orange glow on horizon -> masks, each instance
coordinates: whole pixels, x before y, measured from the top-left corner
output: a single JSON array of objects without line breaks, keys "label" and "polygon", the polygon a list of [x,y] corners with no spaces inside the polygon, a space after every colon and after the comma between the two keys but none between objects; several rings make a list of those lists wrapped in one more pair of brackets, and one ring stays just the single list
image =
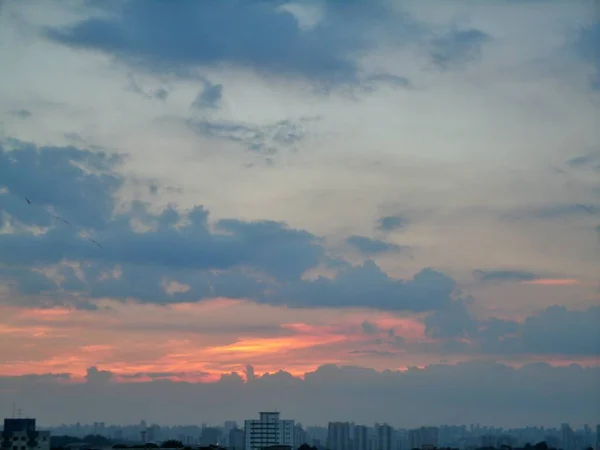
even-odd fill
[{"label": "orange glow on horizon", "polygon": [[536,280],[523,281],[522,284],[531,285],[554,286],[562,286],[577,285],[581,283],[575,279],[534,279]]}]

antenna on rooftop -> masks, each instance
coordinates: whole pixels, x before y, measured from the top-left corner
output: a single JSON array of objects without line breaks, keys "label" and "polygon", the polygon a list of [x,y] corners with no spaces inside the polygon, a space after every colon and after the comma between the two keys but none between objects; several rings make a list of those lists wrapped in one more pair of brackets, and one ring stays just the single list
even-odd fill
[{"label": "antenna on rooftop", "polygon": [[12,418],[14,419],[15,417],[16,405],[14,401],[12,404]]}]

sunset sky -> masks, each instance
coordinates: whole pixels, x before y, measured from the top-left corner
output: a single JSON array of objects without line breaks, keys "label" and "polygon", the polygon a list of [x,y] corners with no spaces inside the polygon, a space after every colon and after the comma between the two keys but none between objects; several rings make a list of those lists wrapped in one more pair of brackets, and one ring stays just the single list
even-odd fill
[{"label": "sunset sky", "polygon": [[[425,422],[519,424],[595,423],[600,420],[600,56],[600,11],[596,1],[507,0],[193,1],[0,0],[0,416],[8,416],[13,402],[46,425],[77,420],[186,422],[199,403],[211,410],[195,420],[239,419],[273,407],[307,424],[347,419],[417,425]],[[413,401],[413,410],[398,415],[393,404]],[[166,398],[178,399],[176,411],[157,406]]]}]

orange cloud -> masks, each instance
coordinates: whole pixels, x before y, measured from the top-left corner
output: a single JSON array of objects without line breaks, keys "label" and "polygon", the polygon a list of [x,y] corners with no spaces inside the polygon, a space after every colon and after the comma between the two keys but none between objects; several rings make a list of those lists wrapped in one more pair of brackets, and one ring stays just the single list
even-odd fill
[{"label": "orange cloud", "polygon": [[547,278],[543,279],[539,279],[524,281],[520,284],[532,285],[555,286],[561,286],[576,285],[580,284],[578,280],[574,279],[558,279]]}]

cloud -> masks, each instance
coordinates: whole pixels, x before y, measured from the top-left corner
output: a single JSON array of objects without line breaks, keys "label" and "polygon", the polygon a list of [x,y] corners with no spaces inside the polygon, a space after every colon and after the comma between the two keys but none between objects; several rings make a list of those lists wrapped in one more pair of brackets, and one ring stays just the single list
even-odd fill
[{"label": "cloud", "polygon": [[315,119],[303,118],[297,121],[291,120],[282,120],[271,124],[261,125],[229,121],[216,121],[204,119],[189,119],[186,124],[197,134],[204,137],[226,140],[240,144],[250,151],[264,155],[271,156],[284,148],[294,150],[296,145],[309,135],[304,125]]},{"label": "cloud", "polygon": [[477,29],[459,30],[454,29],[443,36],[434,40],[431,51],[431,56],[434,62],[441,68],[446,69],[469,62],[480,57],[483,44],[492,40],[491,36]]},{"label": "cloud", "polygon": [[104,370],[100,370],[96,367],[90,367],[87,371],[86,377],[86,381],[91,384],[103,384],[108,382],[113,379],[113,374],[109,371]]},{"label": "cloud", "polygon": [[590,82],[591,86],[596,89],[600,89],[600,51],[597,44],[600,39],[600,21],[586,27],[582,28],[580,33],[576,41],[575,46],[581,56],[590,63],[595,73],[594,73]]},{"label": "cloud", "polygon": [[435,338],[465,339],[464,345],[459,351],[473,352],[481,354],[504,355],[561,355],[591,357],[600,357],[600,307],[594,306],[582,311],[569,310],[563,306],[552,306],[526,318],[522,323],[515,321],[494,318],[479,320],[470,312],[464,302],[453,302],[446,310],[434,312],[425,319],[427,334]]},{"label": "cloud", "polygon": [[199,109],[214,109],[219,107],[222,96],[223,86],[220,84],[212,84],[206,79],[204,83],[204,88],[198,94],[192,103],[192,107]]},{"label": "cloud", "polygon": [[[3,195],[9,200],[6,211],[17,227],[17,233],[0,234],[0,263],[21,265],[20,271],[4,273],[17,281],[19,288],[30,293],[58,298],[66,291],[84,298],[108,297],[158,302],[194,301],[212,297],[248,298],[259,302],[296,307],[363,307],[377,309],[427,311],[441,308],[450,303],[456,281],[432,269],[424,269],[409,280],[393,280],[372,261],[354,267],[331,260],[318,237],[306,231],[292,228],[281,222],[220,219],[214,223],[214,232],[209,228],[209,212],[200,205],[182,213],[171,205],[159,213],[150,212],[149,205],[135,200],[125,212],[116,212],[113,197],[116,189],[123,185],[124,179],[114,172],[120,157],[80,150],[74,147],[38,149],[30,144],[14,141],[15,150],[1,152],[7,167],[16,167],[4,178],[8,192]],[[334,278],[302,279],[304,273],[321,264],[332,264],[340,269]],[[351,241],[370,253],[398,247],[355,236]],[[56,208],[58,212],[76,226],[50,221],[41,207]],[[94,239],[102,242],[102,249],[79,237],[86,226],[95,231]],[[26,231],[24,224],[49,227],[44,233],[36,235]],[[166,292],[165,283],[184,285],[186,289]],[[79,277],[71,267],[59,266],[66,261],[78,262]],[[27,195],[41,205],[30,205],[18,195]],[[148,228],[145,232],[134,231],[133,221]],[[61,278],[49,281],[48,269],[55,271]],[[116,265],[121,276],[104,276],[114,272]],[[33,180],[34,186],[25,185],[23,180]],[[89,170],[72,163],[87,164]],[[66,193],[59,198],[56,193]]]},{"label": "cloud", "polygon": [[259,71],[282,73],[288,72],[314,78],[352,78],[356,70],[352,57],[362,43],[356,34],[348,35],[342,33],[335,17],[325,21],[328,26],[318,25],[307,30],[301,28],[293,14],[274,3],[218,1],[194,2],[168,6],[157,0],[146,1],[134,0],[119,10],[110,9],[109,14],[87,18],[74,26],[50,29],[46,32],[50,38],[58,42],[75,47],[92,49],[110,53],[131,64],[142,65],[153,70],[170,70],[185,67],[205,67],[225,63],[251,67]]},{"label": "cloud", "polygon": [[380,240],[369,238],[362,236],[354,235],[347,238],[346,242],[352,246],[361,253],[368,256],[389,252],[396,252],[402,250],[404,247],[391,243]]},{"label": "cloud", "polygon": [[320,277],[315,280],[309,280],[289,284],[281,290],[281,298],[286,299],[285,304],[290,306],[301,307],[359,307],[393,311],[429,311],[445,308],[454,301],[451,296],[457,283],[451,278],[437,271],[430,269],[425,269],[419,272],[411,280],[396,280],[391,278],[380,269],[374,262],[369,260],[362,265],[351,267],[341,271],[332,279]]},{"label": "cloud", "polygon": [[[433,365],[423,369],[411,368],[404,371],[376,371],[368,368],[326,365],[307,373],[303,380],[283,371],[254,377],[246,384],[237,373],[224,376],[214,383],[184,383],[158,379],[153,381],[117,383],[57,383],[65,376],[47,375],[40,377],[0,377],[0,404],[9,405],[16,400],[34,410],[39,421],[47,425],[65,423],[94,422],[110,414],[114,422],[130,422],[139,416],[140,409],[146,411],[145,420],[168,425],[180,423],[195,412],[198,404],[206,405],[204,420],[212,423],[253,417],[260,408],[277,406],[284,417],[311,424],[325,424],[333,417],[358,423],[387,422],[395,426],[413,427],[428,423],[484,422],[509,427],[525,423],[548,426],[562,422],[566,414],[573,423],[591,423],[597,416],[597,405],[594,394],[600,373],[598,368],[584,368],[579,366],[555,367],[545,364],[529,364],[517,369],[504,365],[485,362],[472,362],[453,365]],[[389,402],[390,397],[403,399],[414,406],[404,412]],[[178,407],[167,411],[161,406],[167,401]],[[61,403],[60,411],[52,406]]]},{"label": "cloud", "polygon": [[572,167],[579,168],[588,168],[595,170],[600,170],[600,151],[594,151],[584,155],[578,156],[567,161],[567,164]]},{"label": "cloud", "polygon": [[20,110],[11,111],[10,114],[20,119],[27,119],[31,117],[32,115],[33,114],[29,111],[24,109],[20,109]]},{"label": "cloud", "polygon": [[378,327],[374,324],[370,322],[366,321],[363,321],[361,325],[362,330],[367,334],[369,335],[373,335],[377,333],[378,331]]},{"label": "cloud", "polygon": [[542,276],[531,272],[525,271],[501,270],[490,270],[486,271],[482,270],[474,270],[473,273],[474,278],[480,281],[487,282],[522,282],[531,281],[542,278]]},{"label": "cloud", "polygon": [[[28,225],[41,226],[50,226],[53,220],[44,211],[48,211],[87,228],[95,229],[102,228],[112,215],[114,201],[112,197],[122,184],[122,180],[112,171],[123,158],[102,152],[93,152],[72,147],[55,147],[47,146],[38,148],[31,144],[12,139],[0,144],[0,182],[8,191],[0,195],[4,210],[15,219]],[[31,206],[26,202],[26,198],[32,201]]]},{"label": "cloud", "polygon": [[151,99],[166,100],[169,94],[167,90],[162,87],[157,88],[153,91],[149,92],[143,89],[138,82],[132,73],[128,73],[128,89],[146,98]]},{"label": "cloud", "polygon": [[386,216],[378,219],[378,229],[382,231],[392,231],[405,228],[409,222],[407,218],[402,216]]}]

